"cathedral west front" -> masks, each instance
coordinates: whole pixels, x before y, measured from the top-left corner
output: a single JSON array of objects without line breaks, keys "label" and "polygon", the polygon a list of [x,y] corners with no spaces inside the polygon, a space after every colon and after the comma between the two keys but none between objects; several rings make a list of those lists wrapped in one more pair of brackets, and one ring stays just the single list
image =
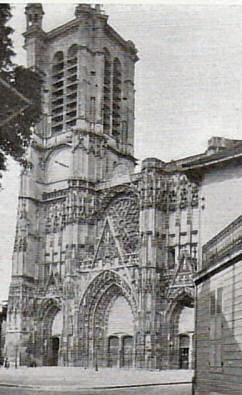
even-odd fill
[{"label": "cathedral west front", "polygon": [[143,160],[140,171],[135,174],[134,141],[134,76],[137,51],[133,42],[124,40],[107,22],[108,18],[98,5],[80,4],[76,6],[74,19],[48,32],[42,30],[43,9],[39,3],[27,4],[25,11],[27,26],[24,34],[28,65],[39,71],[43,78],[42,97],[43,119],[36,127],[28,154],[29,165],[22,170],[7,317],[5,352],[10,362],[26,365],[139,368],[151,369],[180,368],[193,368],[194,298],[193,276],[197,269],[199,242],[199,220],[203,202],[199,194],[198,180],[182,172],[182,166],[193,159],[189,158],[174,162],[165,163],[155,157]]}]

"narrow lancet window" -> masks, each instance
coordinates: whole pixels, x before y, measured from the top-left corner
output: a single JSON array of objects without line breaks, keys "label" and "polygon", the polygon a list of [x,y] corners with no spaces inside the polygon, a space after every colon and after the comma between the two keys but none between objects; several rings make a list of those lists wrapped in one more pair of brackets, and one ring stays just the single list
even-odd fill
[{"label": "narrow lancet window", "polygon": [[52,128],[52,133],[56,133],[62,131],[63,127],[64,100],[64,59],[63,52],[59,51],[55,55],[53,59],[52,70],[52,81],[51,102],[51,106]]},{"label": "narrow lancet window", "polygon": [[104,90],[103,95],[104,93],[103,106],[103,123],[104,133],[108,134],[110,133],[111,117],[111,68],[110,55],[107,49],[104,49]]},{"label": "narrow lancet window", "polygon": [[78,60],[77,53],[78,55],[78,46],[75,44],[69,48],[68,53],[66,72],[67,77],[66,80],[66,127],[76,126],[77,112],[77,98],[78,82],[77,78],[78,72],[77,68]]}]

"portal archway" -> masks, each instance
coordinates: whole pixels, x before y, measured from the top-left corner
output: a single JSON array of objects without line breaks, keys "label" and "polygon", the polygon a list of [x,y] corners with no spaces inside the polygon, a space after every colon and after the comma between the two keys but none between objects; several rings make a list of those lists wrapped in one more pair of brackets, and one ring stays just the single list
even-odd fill
[{"label": "portal archway", "polygon": [[[115,272],[107,270],[98,275],[89,285],[81,301],[79,315],[79,353],[77,357],[81,366],[114,366],[123,367],[123,336],[132,336],[135,332],[135,327],[137,308],[136,300],[131,288],[127,282],[120,275]],[[128,328],[124,326],[124,320],[121,320],[119,325],[115,328],[112,318],[115,304],[118,306],[126,306],[126,311],[129,311],[130,321]],[[128,329],[132,327],[132,331]]]},{"label": "portal archway", "polygon": [[42,364],[45,366],[57,366],[59,362],[59,356],[60,342],[62,333],[63,323],[63,314],[58,303],[54,300],[50,300],[43,308],[43,311],[41,325],[42,325],[41,332],[42,332],[41,336],[42,342],[41,346],[42,352]]},{"label": "portal archway", "polygon": [[168,312],[166,317],[169,328],[168,339],[168,347],[169,367],[172,368],[189,369],[193,367],[193,345],[194,323],[194,300],[193,296],[191,292],[187,292],[183,290],[183,291],[177,294],[169,308]]}]

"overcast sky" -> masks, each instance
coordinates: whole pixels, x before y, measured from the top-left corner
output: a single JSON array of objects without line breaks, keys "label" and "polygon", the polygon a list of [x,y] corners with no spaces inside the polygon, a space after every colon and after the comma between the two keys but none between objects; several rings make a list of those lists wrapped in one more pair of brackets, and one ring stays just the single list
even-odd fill
[{"label": "overcast sky", "polygon": [[[242,5],[196,5],[160,4],[124,5],[119,3],[119,5],[104,4],[104,8],[109,17],[109,23],[126,39],[133,40],[138,50],[140,59],[136,66],[136,129],[135,156],[139,159],[154,156],[166,161],[205,151],[208,138],[218,135],[233,138],[241,138],[242,110]],[[7,297],[11,266],[12,245],[14,236],[18,182],[18,173],[16,166],[10,165],[10,171],[4,174],[4,189],[1,193],[0,213],[2,220],[0,226],[1,235],[0,242],[0,278],[6,280],[0,291],[0,300]],[[75,5],[69,3],[44,4],[44,30],[49,30],[73,18]],[[25,29],[24,5],[15,4],[11,24],[15,30],[14,39],[16,55],[15,62],[26,64],[21,34]]]}]

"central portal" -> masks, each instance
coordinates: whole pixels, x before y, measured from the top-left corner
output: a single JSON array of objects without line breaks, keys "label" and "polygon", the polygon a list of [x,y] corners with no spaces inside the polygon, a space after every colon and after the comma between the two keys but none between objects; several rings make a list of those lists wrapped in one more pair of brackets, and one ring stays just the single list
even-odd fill
[{"label": "central portal", "polygon": [[136,331],[135,326],[137,319],[136,315],[137,311],[137,303],[129,285],[120,275],[113,271],[103,271],[90,283],[81,301],[79,319],[79,337],[78,358],[80,366],[91,367],[114,367],[118,368],[125,367],[132,367],[134,364],[135,335]]}]

